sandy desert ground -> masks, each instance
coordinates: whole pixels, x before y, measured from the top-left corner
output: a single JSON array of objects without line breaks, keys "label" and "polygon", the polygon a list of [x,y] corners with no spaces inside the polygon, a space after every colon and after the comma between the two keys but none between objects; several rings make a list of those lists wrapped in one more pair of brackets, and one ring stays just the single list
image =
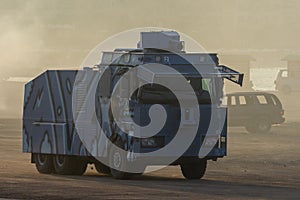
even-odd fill
[{"label": "sandy desert ground", "polygon": [[91,199],[95,198],[104,199],[223,199],[300,199],[300,158],[299,133],[300,123],[292,122],[274,127],[271,133],[265,134],[249,134],[242,128],[229,128],[229,135],[228,156],[215,162],[209,162],[207,173],[203,179],[194,181],[185,180],[182,176],[179,167],[168,167],[162,170],[141,176],[137,176],[132,180],[116,180],[110,177],[99,174],[90,166],[84,176],[72,176],[42,175],[37,172],[34,165],[30,163],[30,155],[21,153],[21,121],[6,121],[2,120],[0,132],[0,197],[4,198],[25,199]]},{"label": "sandy desert ground", "polygon": [[132,180],[116,180],[108,176],[99,174],[90,165],[84,176],[70,176],[48,175],[39,174],[35,169],[35,165],[30,163],[30,155],[21,153],[21,120],[0,120],[0,198],[19,199],[300,199],[300,131],[299,108],[295,105],[298,95],[296,96],[281,96],[286,112],[287,122],[279,126],[274,126],[271,132],[266,134],[249,134],[242,128],[228,128],[228,156],[215,162],[209,162],[207,172],[202,180],[190,181],[183,178],[179,167],[170,167],[141,176],[136,177]]}]

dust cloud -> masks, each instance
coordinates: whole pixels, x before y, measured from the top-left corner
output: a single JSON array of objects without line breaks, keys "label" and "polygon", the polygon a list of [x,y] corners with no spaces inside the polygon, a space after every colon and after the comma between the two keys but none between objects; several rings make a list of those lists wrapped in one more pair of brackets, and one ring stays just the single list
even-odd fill
[{"label": "dust cloud", "polygon": [[[250,78],[258,89],[274,88],[274,83],[278,69],[290,67],[285,57],[292,55],[300,60],[299,36],[300,32],[300,0],[263,0],[259,1],[247,0],[184,0],[141,0],[137,1],[127,0],[53,0],[49,1],[31,0],[0,0],[0,161],[0,198],[19,199],[122,199],[126,198],[151,199],[158,197],[162,199],[197,199],[201,198],[217,199],[299,199],[300,184],[299,133],[300,125],[299,120],[300,106],[299,102],[300,92],[293,92],[288,95],[273,90],[283,104],[285,123],[273,126],[269,133],[248,133],[244,127],[228,127],[228,155],[216,162],[209,162],[208,170],[203,180],[185,181],[178,166],[174,166],[130,180],[116,181],[104,174],[97,173],[94,168],[89,168],[83,176],[40,175],[30,161],[30,154],[22,153],[22,118],[24,83],[25,78],[34,78],[47,69],[56,68],[78,68],[90,50],[109,37],[125,30],[142,27],[162,27],[179,31],[192,37],[208,51],[220,53],[220,62],[244,73],[246,80],[244,88],[251,89]],[[295,60],[292,67],[297,70],[298,64]],[[299,85],[299,78],[295,85]]]},{"label": "dust cloud", "polygon": [[[1,50],[0,57],[0,90],[1,94],[0,101],[0,112],[2,117],[21,117],[23,89],[24,82],[17,83],[6,81],[10,77],[34,77],[50,68],[77,68],[91,49],[96,45],[110,36],[125,30],[140,27],[163,27],[180,31],[194,38],[209,51],[220,53],[222,62],[222,54],[240,54],[252,56],[255,60],[251,62],[250,67],[286,67],[286,63],[281,60],[287,55],[300,53],[297,41],[300,32],[299,19],[299,12],[300,2],[295,0],[266,0],[255,2],[248,0],[243,1],[231,0],[224,2],[215,0],[209,1],[194,1],[190,0],[184,1],[149,1],[145,0],[139,1],[120,0],[106,1],[99,1],[93,0],[89,1],[77,0],[72,1],[0,0],[0,46]],[[248,74],[249,66],[243,67],[237,65],[232,67]]]}]

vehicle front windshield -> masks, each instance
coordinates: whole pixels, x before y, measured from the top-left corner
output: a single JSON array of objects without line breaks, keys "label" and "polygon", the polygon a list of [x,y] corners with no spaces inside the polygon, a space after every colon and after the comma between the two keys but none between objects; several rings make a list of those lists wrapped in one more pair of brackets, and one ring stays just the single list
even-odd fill
[{"label": "vehicle front windshield", "polygon": [[[173,92],[169,89],[168,88],[158,84],[147,84],[143,86],[137,91],[137,97],[141,100],[145,102],[152,103],[171,103],[178,102]],[[198,99],[200,104],[210,104],[211,102],[211,97],[210,97],[213,93],[213,80],[210,78],[187,78],[187,82],[191,85]],[[178,86],[176,93],[177,92],[186,93],[186,91]]]}]

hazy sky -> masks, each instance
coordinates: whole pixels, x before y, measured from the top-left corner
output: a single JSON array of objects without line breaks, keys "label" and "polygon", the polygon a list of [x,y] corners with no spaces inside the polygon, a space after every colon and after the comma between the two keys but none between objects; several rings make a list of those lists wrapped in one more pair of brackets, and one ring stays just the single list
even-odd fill
[{"label": "hazy sky", "polygon": [[[286,54],[295,53],[300,53],[299,43],[300,27],[300,1],[294,0],[263,0],[259,1],[247,0],[187,0],[183,1],[167,0],[106,0],[46,0],[0,0],[0,46],[1,50],[0,57],[0,91],[3,95],[0,99],[1,108],[4,101],[12,103],[7,97],[19,93],[18,104],[23,94],[19,91],[8,90],[2,80],[10,76],[36,76],[46,69],[61,67],[78,67],[91,49],[108,37],[126,30],[141,27],[163,27],[180,31],[194,38],[209,51],[228,52],[232,51],[241,52],[249,50],[256,51],[257,60],[263,64],[266,60],[278,64],[282,55],[281,50]],[[266,56],[259,51],[271,51]]]},{"label": "hazy sky", "polygon": [[[20,70],[32,68],[35,73],[48,66],[71,66],[80,64],[87,52],[97,44],[109,36],[131,28],[155,26],[174,29],[192,36],[207,49],[213,51],[220,49],[230,50],[235,49],[245,50],[250,49],[292,49],[299,50],[300,18],[300,1],[294,0],[264,0],[260,1],[244,0],[212,0],[178,1],[170,0],[164,1],[158,0],[144,0],[82,1],[69,0],[65,1],[15,0],[0,0],[0,46],[2,50],[0,57],[1,69],[8,73],[12,70],[18,75],[25,73],[30,75],[33,70]],[[8,71],[4,68],[9,67]]]}]

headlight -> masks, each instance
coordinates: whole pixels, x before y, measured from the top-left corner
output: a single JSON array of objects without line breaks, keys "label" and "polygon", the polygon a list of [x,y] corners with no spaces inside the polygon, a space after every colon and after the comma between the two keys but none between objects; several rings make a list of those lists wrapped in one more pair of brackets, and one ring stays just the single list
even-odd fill
[{"label": "headlight", "polygon": [[145,138],[141,139],[141,147],[147,148],[162,147],[163,147],[164,143],[164,138],[162,137],[153,137],[149,138]]}]

